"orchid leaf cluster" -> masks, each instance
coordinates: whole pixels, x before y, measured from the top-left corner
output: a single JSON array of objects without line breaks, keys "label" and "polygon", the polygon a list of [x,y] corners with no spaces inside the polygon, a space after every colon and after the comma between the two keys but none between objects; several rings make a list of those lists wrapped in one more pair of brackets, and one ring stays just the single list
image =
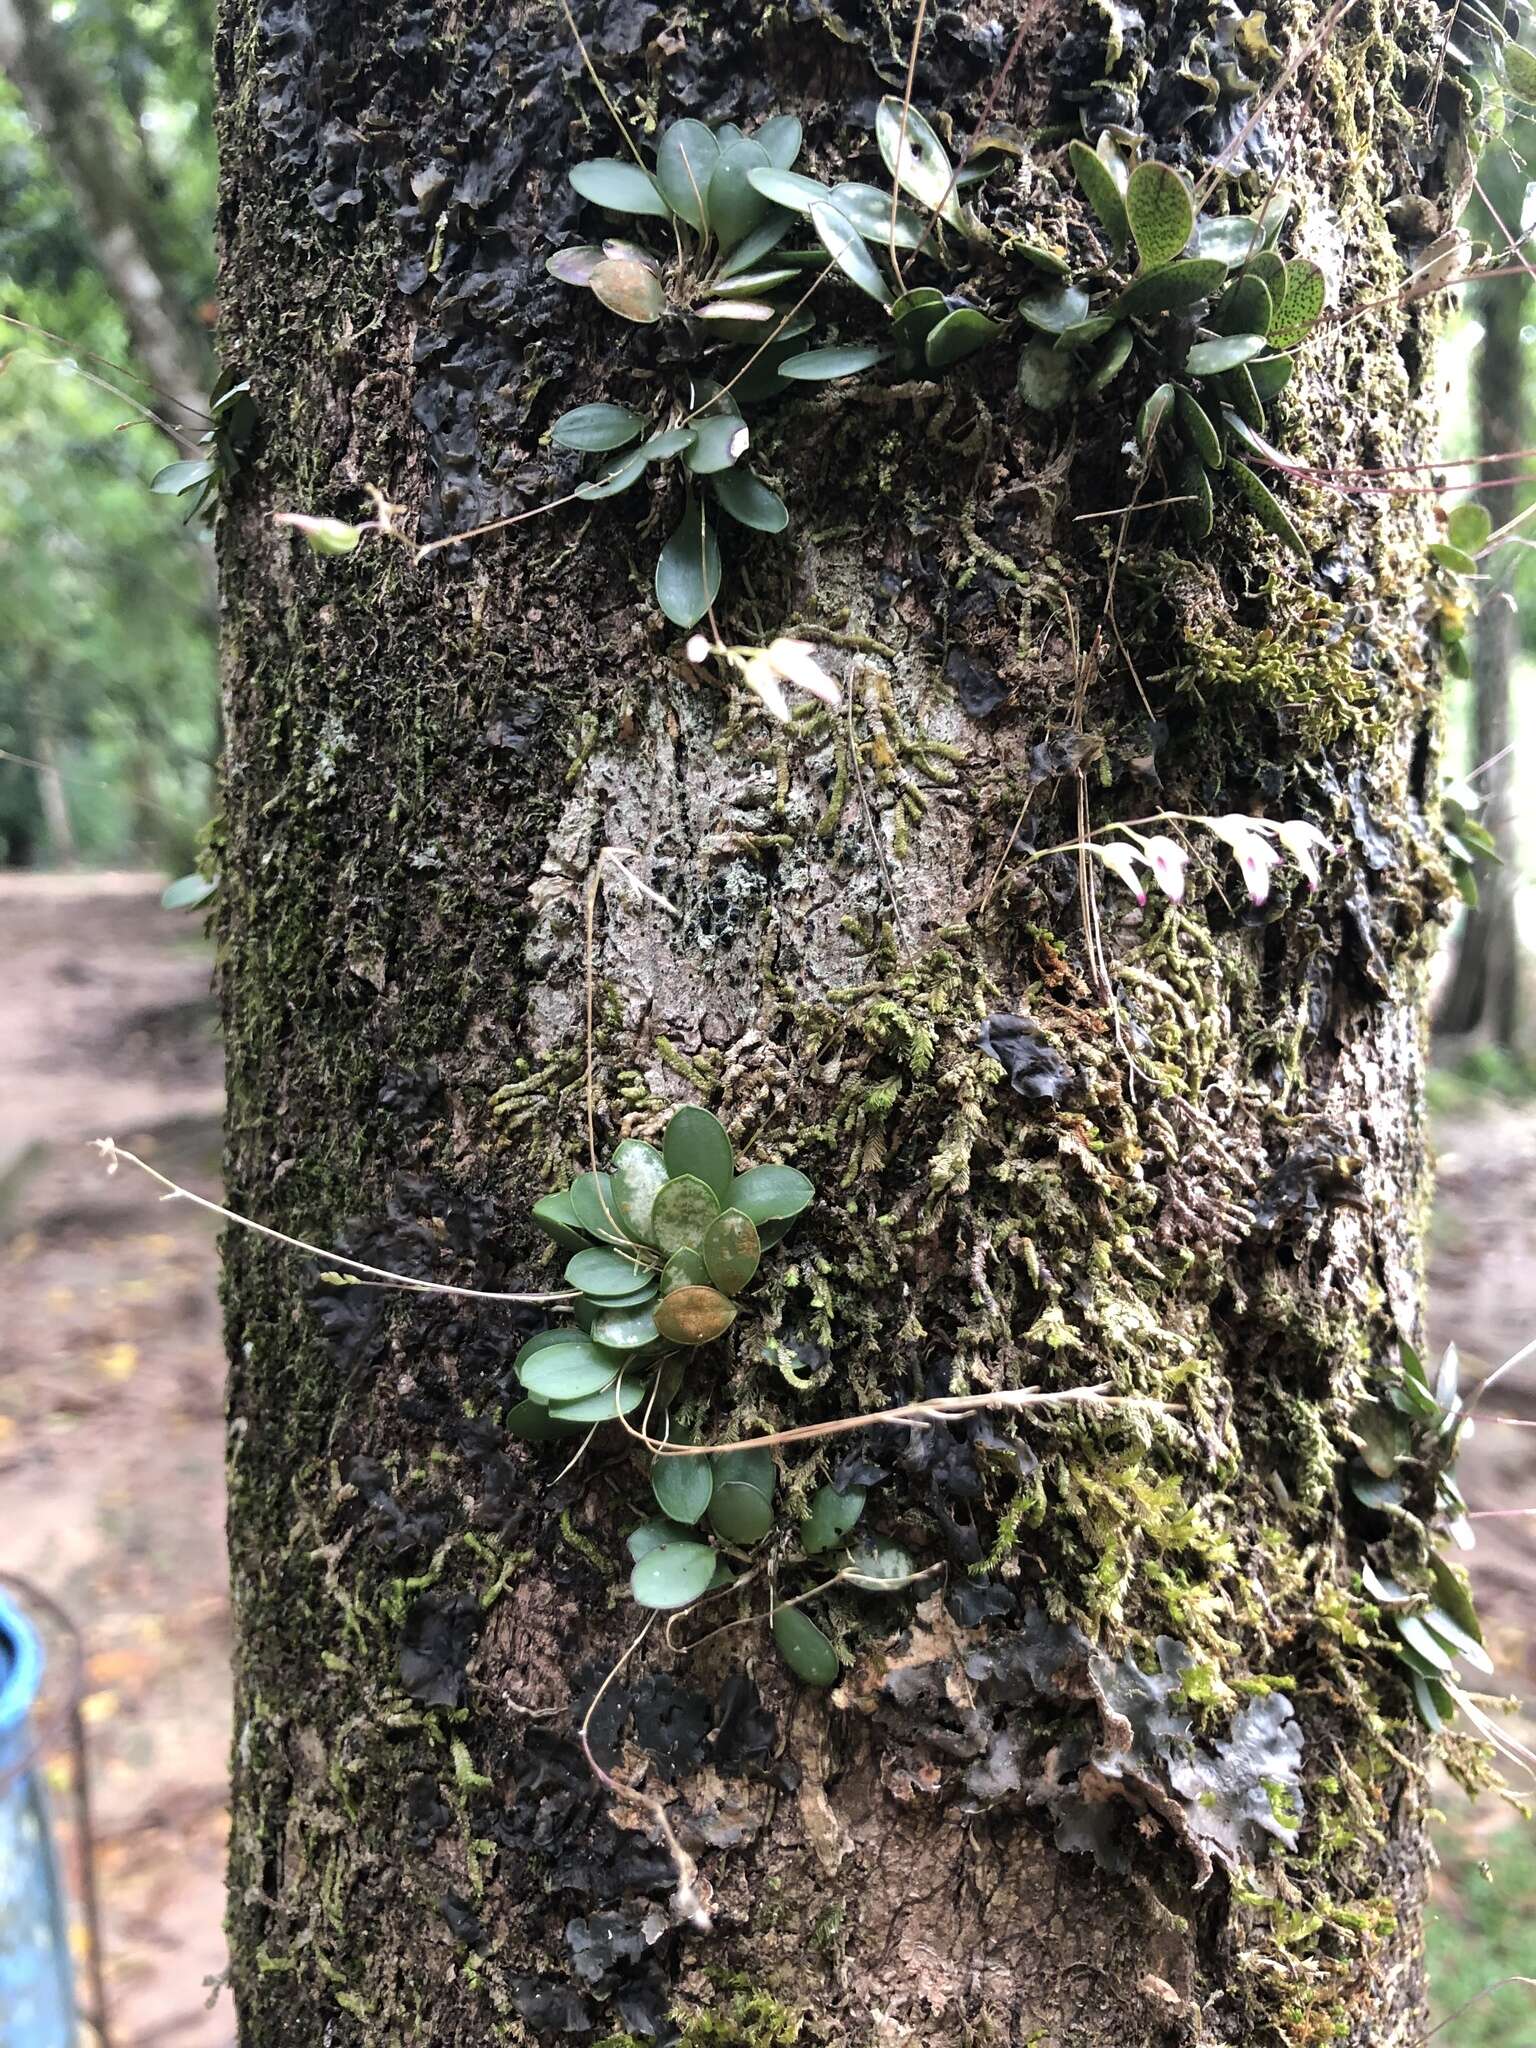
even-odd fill
[{"label": "orchid leaf cluster", "polygon": [[[1250,901],[1256,906],[1267,901],[1274,872],[1289,858],[1313,890],[1320,880],[1319,858],[1335,850],[1323,831],[1303,819],[1273,821],[1237,813],[1218,816],[1168,813],[1155,822],[1182,823],[1204,829],[1226,845],[1239,868]],[[1082,841],[1083,850],[1115,874],[1143,904],[1147,901],[1148,879],[1173,902],[1184,900],[1190,851],[1184,844],[1167,835],[1119,825],[1117,839]]]},{"label": "orchid leaf cluster", "polygon": [[[920,254],[945,259],[944,231],[977,232],[958,195],[987,168],[954,169],[937,136],[918,111],[887,98],[876,112],[876,140],[892,180],[891,190],[853,181],[828,184],[796,170],[803,134],[794,116],[774,116],[752,131],[684,118],[662,129],[653,166],[611,158],[580,163],[569,174],[577,194],[611,214],[665,226],[671,251],[617,236],[556,251],[546,262],[551,276],[588,291],[609,311],[639,327],[671,323],[705,350],[722,349],[719,377],[694,376],[686,405],[644,412],[608,402],[577,406],[554,421],[552,443],[599,457],[574,494],[587,502],[620,495],[641,481],[653,465],[679,464],[685,485],[684,509],[656,564],[656,601],[670,622],[689,630],[707,615],[719,593],[722,566],[714,523],[718,515],[760,533],[781,534],[789,522],[783,499],[743,464],[752,436],[741,408],[807,384],[840,381],[891,360],[904,372],[940,373],[990,342],[1003,329],[980,309],[927,283],[905,289],[900,264]],[[815,323],[805,304],[812,289],[833,276],[877,302],[890,318],[889,341],[807,342]],[[902,196],[931,209],[926,222]]]},{"label": "orchid leaf cluster", "polygon": [[1395,1369],[1380,1397],[1364,1402],[1353,1416],[1351,1434],[1357,1453],[1349,1469],[1349,1488],[1360,1505],[1391,1522],[1394,1534],[1410,1539],[1411,1559],[1404,1567],[1378,1570],[1369,1560],[1362,1567],[1363,1590],[1382,1612],[1407,1671],[1418,1712],[1432,1732],[1438,1732],[1461,1707],[1483,1734],[1489,1732],[1485,1720],[1458,1685],[1459,1664],[1490,1676],[1493,1670],[1467,1583],[1442,1556],[1424,1550],[1443,1534],[1464,1551],[1474,1546],[1464,1499],[1453,1475],[1460,1444],[1472,1425],[1461,1391],[1457,1347],[1448,1345],[1431,1378],[1415,1348],[1403,1341]]},{"label": "orchid leaf cluster", "polygon": [[204,454],[172,462],[154,473],[149,488],[157,494],[191,498],[188,520],[215,504],[239,471],[258,418],[249,380],[239,380],[227,369],[216,379],[208,403],[209,428],[197,440]]},{"label": "orchid leaf cluster", "polygon": [[1325,310],[1325,280],[1317,266],[1305,259],[1284,260],[1273,247],[1285,219],[1285,203],[1271,199],[1259,216],[1197,214],[1194,190],[1182,170],[1151,159],[1133,165],[1120,142],[1106,130],[1094,147],[1076,139],[1069,149],[1078,184],[1107,237],[1112,261],[1097,274],[1077,283],[1051,251],[1024,249],[1056,281],[1024,297],[1018,311],[1039,337],[1020,356],[1019,389],[1026,402],[1040,410],[1103,393],[1138,359],[1154,365],[1160,380],[1137,414],[1136,443],[1143,472],[1157,465],[1191,539],[1205,539],[1215,525],[1213,479],[1225,474],[1263,527],[1304,560],[1309,552],[1284,508],[1252,466],[1289,466],[1266,437],[1265,402],[1283,390],[1293,373],[1293,355]]},{"label": "orchid leaf cluster", "polygon": [[1502,866],[1502,858],[1494,837],[1474,814],[1482,808],[1482,794],[1467,781],[1452,781],[1443,788],[1441,798],[1443,837],[1458,895],[1469,908],[1476,908],[1479,895],[1476,870],[1479,859]]},{"label": "orchid leaf cluster", "polygon": [[1469,680],[1471,672],[1466,633],[1476,610],[1474,578],[1479,574],[1479,556],[1492,539],[1492,522],[1486,507],[1470,498],[1456,505],[1447,515],[1444,538],[1430,545],[1428,552],[1437,572],[1435,579],[1437,605],[1434,623],[1436,634],[1442,648],[1447,672],[1459,680]]},{"label": "orchid leaf cluster", "polygon": [[[673,1113],[658,1148],[635,1138],[621,1141],[606,1172],[588,1172],[533,1205],[532,1218],[568,1257],[563,1274],[571,1291],[571,1325],[540,1331],[524,1343],[513,1365],[524,1396],[505,1418],[507,1429],[531,1443],[586,1437],[606,1423],[621,1422],[651,1450],[650,1481],[657,1511],[628,1537],[631,1594],[642,1607],[660,1611],[683,1609],[772,1559],[775,1573],[813,1564],[837,1584],[865,1593],[900,1590],[915,1574],[908,1554],[882,1537],[852,1536],[866,1502],[863,1490],[821,1487],[794,1532],[779,1528],[777,1467],[771,1447],[738,1446],[715,1453],[681,1450],[693,1440],[673,1414],[690,1376],[716,1383],[725,1371],[718,1347],[731,1330],[765,1253],[779,1244],[813,1199],[812,1183],[796,1169],[778,1164],[739,1168],[729,1136],[713,1114],[690,1104]],[[786,1663],[807,1683],[831,1684],[840,1667],[828,1637],[793,1602],[773,1607],[773,1634]]]}]

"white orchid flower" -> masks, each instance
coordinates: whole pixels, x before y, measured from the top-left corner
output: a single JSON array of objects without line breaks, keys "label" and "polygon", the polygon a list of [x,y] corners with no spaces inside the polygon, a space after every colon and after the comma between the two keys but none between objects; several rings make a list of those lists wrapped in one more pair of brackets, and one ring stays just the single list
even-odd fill
[{"label": "white orchid flower", "polygon": [[1157,884],[1171,901],[1182,902],[1185,892],[1189,852],[1176,841],[1165,835],[1148,835],[1141,843]]},{"label": "white orchid flower", "polygon": [[1112,842],[1106,845],[1094,845],[1090,850],[1123,881],[1135,896],[1138,904],[1146,904],[1146,888],[1137,871],[1138,866],[1146,867],[1152,864],[1136,847],[1124,842]]},{"label": "white orchid flower", "polygon": [[1331,853],[1334,849],[1332,843],[1324,833],[1305,820],[1284,820],[1275,829],[1275,837],[1303,874],[1310,888],[1315,890],[1320,879],[1317,855]]},{"label": "white orchid flower", "polygon": [[815,650],[811,643],[794,638],[776,637],[766,649],[766,658],[777,674],[835,709],[841,703],[841,697],[837,682],[824,671],[815,658]]}]

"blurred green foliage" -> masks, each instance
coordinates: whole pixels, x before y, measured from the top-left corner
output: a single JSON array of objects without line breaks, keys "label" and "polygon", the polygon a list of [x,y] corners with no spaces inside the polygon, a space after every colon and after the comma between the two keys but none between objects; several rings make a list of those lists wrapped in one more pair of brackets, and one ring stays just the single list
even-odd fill
[{"label": "blurred green foliage", "polygon": [[1443,2022],[1470,1998],[1487,1991],[1440,2036],[1448,2048],[1515,2048],[1515,2044],[1536,2042],[1536,1989],[1515,1983],[1488,1990],[1499,1978],[1536,1975],[1536,1830],[1520,1822],[1489,1838],[1444,1828],[1435,1839],[1443,1863],[1427,1925],[1427,1951],[1434,2019]]},{"label": "blurred green foliage", "polygon": [[[211,543],[205,527],[184,525],[186,506],[148,493],[148,478],[178,451],[137,411],[156,397],[133,381],[126,328],[98,272],[71,198],[9,84],[0,77],[0,314],[0,473],[7,479],[0,510],[0,749],[56,764],[75,848],[86,862],[155,861],[180,872],[211,809],[218,729]],[[211,110],[212,7],[204,0],[86,0],[55,15],[100,87],[103,104],[141,170],[186,303],[212,320],[215,167]],[[0,758],[0,865],[43,863],[69,850],[51,843],[35,769]]]}]

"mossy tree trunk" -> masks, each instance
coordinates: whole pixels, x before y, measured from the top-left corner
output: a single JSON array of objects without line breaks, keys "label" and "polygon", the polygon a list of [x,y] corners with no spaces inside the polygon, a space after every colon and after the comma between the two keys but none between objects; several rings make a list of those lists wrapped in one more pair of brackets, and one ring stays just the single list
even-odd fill
[{"label": "mossy tree trunk", "polygon": [[[559,1284],[528,1207],[584,1165],[584,910],[605,847],[674,911],[611,878],[595,905],[598,1148],[656,1132],[679,1100],[710,1105],[747,1159],[797,1164],[819,1188],[701,1394],[714,1439],[955,1391],[1103,1383],[1171,1414],[1081,1411],[814,1445],[781,1458],[784,1502],[855,1458],[872,1487],[865,1519],[938,1570],[893,1601],[834,1594],[817,1609],[845,1664],[830,1694],[797,1685],[756,1623],[674,1654],[653,1629],[592,1724],[599,1759],[661,1799],[699,1868],[713,1929],[675,1924],[670,1863],[645,1811],[596,1785],[574,1740],[587,1703],[636,1629],[624,1535],[651,1510],[643,1461],[602,1438],[579,1464],[504,1434],[514,1353],[541,1313],[335,1287],[265,1241],[229,1239],[230,1521],[238,1634],[231,1936],[244,2048],[629,2038],[752,2043],[1406,2043],[1419,2038],[1423,1800],[1411,1701],[1357,1587],[1361,1557],[1388,1532],[1348,1494],[1349,1418],[1419,1325],[1423,962],[1445,885],[1432,823],[1436,682],[1420,601],[1423,499],[1351,501],[1281,486],[1309,546],[1299,566],[1227,495],[1205,544],[1156,510],[1121,526],[1130,426],[1150,380],[1135,364],[1099,398],[1047,415],[1015,395],[1020,330],[939,382],[883,376],[790,396],[754,418],[754,458],[791,504],[791,531],[728,554],[721,624],[742,641],[787,628],[817,643],[849,706],[773,727],[711,670],[690,668],[649,593],[668,480],[416,561],[391,542],[320,561],[270,522],[278,508],[357,517],[374,482],[431,538],[553,498],[576,471],[541,438],[565,407],[675,384],[693,344],[617,323],[543,269],[583,220],[566,167],[617,145],[554,8],[226,0],[221,35],[225,361],[253,383],[263,424],[223,518],[228,740],[222,926],[230,1200],[252,1215],[392,1268],[495,1289]],[[1283,247],[1318,259],[1336,305],[1383,299],[1404,275],[1388,205],[1437,185],[1424,114],[1443,23],[1418,4],[1350,16],[1237,152],[1250,211],[1281,167],[1297,202]],[[802,116],[807,170],[880,179],[868,132],[877,96],[899,88],[913,9],[719,7],[667,15],[623,0],[579,13],[599,69],[628,118]],[[1091,109],[1197,175],[1253,104],[1195,85],[1215,33],[1203,18],[1051,1],[1033,14],[995,112],[1023,134]],[[1286,449],[1323,464],[1414,462],[1432,445],[1424,306],[1320,328],[1270,419]],[[1257,909],[1199,830],[1182,905],[1092,877],[1113,1004],[1089,962],[1077,861],[1023,857],[1076,837],[1080,802],[1093,826],[1161,810],[1314,819],[1339,846],[1314,894],[1289,867]],[[971,287],[1001,314],[1040,282],[1009,233],[1093,253],[1058,127],[986,188],[996,238]],[[959,150],[1003,61],[1007,39],[983,11],[930,18],[915,100]],[[996,1012],[1030,1019],[1044,1081],[1014,1091],[978,1035]],[[1254,28],[1216,71],[1276,71]],[[1277,49],[1309,33],[1282,9],[1266,18]]]}]

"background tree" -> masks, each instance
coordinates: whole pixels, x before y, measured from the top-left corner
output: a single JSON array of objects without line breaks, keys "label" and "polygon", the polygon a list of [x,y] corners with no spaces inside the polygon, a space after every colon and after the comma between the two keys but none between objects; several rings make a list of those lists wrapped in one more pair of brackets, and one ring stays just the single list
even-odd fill
[{"label": "background tree", "polygon": [[[13,484],[0,505],[0,747],[21,760],[0,759],[0,857],[18,865],[59,855],[61,829],[86,858],[114,860],[145,854],[184,867],[209,810],[216,723],[210,547],[181,502],[148,494],[149,478],[188,446],[141,417],[145,406],[183,433],[199,431],[210,375],[206,333],[212,290],[211,22],[204,8],[178,4],[40,11],[18,4],[0,22],[0,316],[0,461]],[[34,760],[53,759],[54,830],[45,831]],[[67,102],[43,97],[61,79],[68,85]],[[123,213],[115,227],[89,194]]]},{"label": "background tree", "polygon": [[[1477,863],[1477,901],[1465,917],[1451,975],[1436,1011],[1436,1030],[1449,1039],[1476,1033],[1486,1043],[1513,1053],[1521,1039],[1523,956],[1516,917],[1521,861],[1512,688],[1523,637],[1526,554],[1513,549],[1481,596],[1474,633],[1467,748],[1484,801],[1480,817],[1498,846],[1498,858]],[[1519,476],[1534,426],[1525,387],[1532,299],[1528,277],[1521,273],[1484,286],[1470,296],[1470,310],[1480,329],[1472,364],[1472,437],[1477,455],[1487,458],[1482,495],[1496,526],[1514,517],[1524,503],[1524,492],[1506,480]],[[1505,142],[1481,167],[1468,225],[1499,251],[1515,238],[1517,262],[1524,247],[1529,121],[1517,121]]]},{"label": "background tree", "polygon": [[[762,1550],[735,1628],[690,1653],[637,1634],[625,1534],[654,1512],[645,1462],[611,1429],[582,1457],[517,1438],[519,1344],[550,1313],[337,1285],[249,1236],[227,1245],[237,1714],[230,1937],[243,2043],[636,2040],[1410,2042],[1420,2033],[1424,1779],[1408,1678],[1359,1570],[1426,1583],[1427,1473],[1399,1470],[1393,1411],[1353,1465],[1361,1403],[1392,1388],[1418,1324],[1423,960],[1448,879],[1435,847],[1436,673],[1421,604],[1424,504],[1280,488],[1303,534],[1300,565],[1229,496],[1208,541],[1186,541],[1163,505],[1126,521],[1133,422],[1157,375],[1154,350],[1082,404],[1037,409],[1049,366],[1010,333],[955,371],[792,389],[752,415],[752,460],[793,508],[789,535],[733,545],[717,612],[729,642],[793,631],[838,675],[846,704],[767,723],[726,664],[694,665],[651,599],[656,551],[683,509],[675,473],[422,558],[374,536],[344,561],[312,558],[273,512],[358,519],[376,483],[429,541],[544,504],[589,472],[547,434],[581,400],[650,407],[717,359],[697,322],[628,326],[544,269],[548,254],[614,230],[567,174],[623,147],[550,8],[229,7],[219,37],[225,361],[253,383],[262,428],[224,523],[228,755],[221,932],[235,1206],[385,1267],[503,1290],[560,1284],[528,1205],[588,1164],[583,1035],[590,931],[595,1154],[660,1132],[678,1101],[707,1102],[748,1160],[803,1168],[820,1192],[681,1404],[713,1442],[947,1392],[1097,1386],[1164,1404],[882,1430],[781,1455],[775,1556],[821,1481],[868,1488],[864,1525],[933,1575],[885,1602],[841,1584],[813,1610],[842,1660],[835,1690],[802,1688],[767,1641]],[[1315,63],[1245,126],[1305,31],[1288,22],[1063,5],[1029,16],[1011,61],[995,25],[951,10],[920,35],[913,101],[957,155],[991,99],[1008,168],[971,194],[993,239],[911,267],[997,312],[1111,259],[1068,171],[1065,137],[1111,123],[1198,177],[1224,145],[1247,213],[1280,176],[1296,202],[1281,246],[1325,263],[1337,318],[1308,343],[1270,431],[1315,465],[1414,463],[1430,451],[1429,306],[1394,303],[1406,269],[1383,209],[1397,193],[1445,203],[1435,152],[1465,105],[1432,6],[1333,17]],[[826,10],[581,11],[592,60],[627,122],[803,120],[802,172],[882,181],[869,129],[921,20],[856,4]],[[1195,827],[1185,900],[1136,903],[1088,859],[1047,853],[1091,826],[1161,811],[1315,821],[1340,847],[1314,894],[1291,865],[1252,901]],[[815,340],[888,334],[868,300],[829,285]],[[682,1912],[656,1805],[657,1800],[698,1875]],[[628,269],[599,281],[642,308],[658,288]]]}]

